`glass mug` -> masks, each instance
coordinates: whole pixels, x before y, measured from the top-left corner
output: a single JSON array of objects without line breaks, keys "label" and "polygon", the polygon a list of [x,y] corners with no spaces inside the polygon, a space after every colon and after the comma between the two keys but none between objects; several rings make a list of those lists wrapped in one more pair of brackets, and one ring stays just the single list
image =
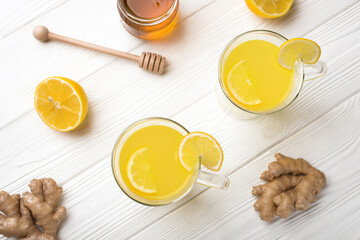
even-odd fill
[{"label": "glass mug", "polygon": [[[327,71],[327,67],[325,63],[320,61],[314,64],[310,65],[304,63],[300,60],[295,63],[293,81],[293,86],[286,98],[275,108],[269,111],[261,112],[252,111],[241,106],[234,100],[228,92],[224,83],[225,79],[223,71],[224,71],[224,66],[229,55],[236,47],[245,42],[252,40],[262,40],[267,41],[279,47],[288,39],[278,33],[266,30],[253,30],[239,35],[231,41],[228,44],[223,51],[220,58],[218,68],[218,75],[219,83],[216,88],[216,93],[218,101],[223,110],[231,116],[240,119],[248,119],[277,112],[291,105],[299,94],[303,85],[304,81],[307,81],[319,78],[325,75]],[[314,71],[305,74],[305,69],[311,69]]]},{"label": "glass mug", "polygon": [[[112,155],[112,160],[111,162],[113,175],[119,187],[128,197],[137,202],[149,206],[159,206],[169,204],[178,201],[190,192],[195,183],[201,184],[206,186],[224,190],[228,188],[229,184],[229,178],[211,173],[202,171],[201,168],[201,158],[192,173],[190,172],[188,177],[180,185],[175,194],[167,194],[168,197],[157,199],[154,197],[145,196],[139,192],[137,192],[127,179],[129,179],[124,169],[128,169],[132,156],[126,155],[126,148],[133,148],[138,149],[137,144],[143,145],[145,142],[137,143],[135,137],[138,137],[139,141],[143,141],[146,137],[146,136],[139,137],[140,130],[149,129],[154,126],[159,127],[165,126],[170,128],[172,133],[174,129],[178,137],[180,136],[178,144],[180,144],[182,137],[189,133],[189,131],[177,122],[164,118],[147,118],[134,123],[125,129],[118,138],[115,144]],[[155,132],[160,130],[158,130],[152,130],[152,133],[148,132],[148,138],[151,142],[158,141],[164,141],[164,146],[160,145],[160,150],[169,151],[166,149],[173,148],[170,156],[175,156],[174,158],[169,157],[169,162],[166,164],[181,164],[179,163],[171,163],[172,160],[178,161],[177,146],[171,146],[165,143],[174,141],[168,137],[168,139],[159,133]],[[170,179],[166,179],[166,183],[171,185],[178,180],[169,178]],[[171,168],[166,167],[166,170],[170,176],[176,176],[176,173],[171,172]],[[150,143],[148,147],[151,148]],[[121,158],[122,153],[124,157]]]}]

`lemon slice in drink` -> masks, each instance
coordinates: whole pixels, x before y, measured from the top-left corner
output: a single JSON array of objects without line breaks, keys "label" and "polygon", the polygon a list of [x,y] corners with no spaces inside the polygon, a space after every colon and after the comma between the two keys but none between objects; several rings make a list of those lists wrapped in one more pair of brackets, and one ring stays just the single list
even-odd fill
[{"label": "lemon slice in drink", "polygon": [[78,127],[85,118],[88,108],[88,101],[85,93],[82,87],[77,83],[67,78],[61,77],[50,77],[39,83],[36,89],[34,103],[35,101],[35,109],[43,121],[50,127],[58,131],[65,132],[70,131]]},{"label": "lemon slice in drink", "polygon": [[247,105],[256,105],[261,103],[261,101],[257,94],[255,89],[250,79],[246,73],[244,69],[244,65],[245,60],[242,60],[233,66],[229,72],[228,76],[227,77],[227,84],[232,95],[240,102]]},{"label": "lemon slice in drink", "polygon": [[132,153],[127,166],[127,175],[129,180],[133,187],[140,191],[144,193],[151,194],[156,193],[157,191],[154,179],[150,169],[150,166],[147,159],[147,153],[148,147],[141,147]]},{"label": "lemon slice in drink", "polygon": [[294,38],[283,43],[280,47],[277,54],[277,60],[280,65],[285,69],[292,70],[297,60],[300,59],[307,64],[313,64],[317,62],[320,57],[321,53],[321,48],[315,42],[308,39],[302,38]]},{"label": "lemon slice in drink", "polygon": [[261,17],[266,18],[275,18],[280,17],[284,15],[288,12],[291,7],[293,3],[293,0],[245,0],[246,3],[249,9],[255,14]]},{"label": "lemon slice in drink", "polygon": [[204,166],[210,170],[216,171],[220,170],[221,166],[223,162],[223,152],[219,144],[213,137],[208,134],[201,132],[193,132],[186,135],[182,141],[179,148],[179,157],[181,165],[188,171],[192,171],[201,158],[202,166]]}]

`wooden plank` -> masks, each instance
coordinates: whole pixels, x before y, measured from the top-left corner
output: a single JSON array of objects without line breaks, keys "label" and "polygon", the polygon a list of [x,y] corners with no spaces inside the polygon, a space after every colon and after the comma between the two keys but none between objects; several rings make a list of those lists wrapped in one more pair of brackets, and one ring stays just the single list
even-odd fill
[{"label": "wooden plank", "polygon": [[[111,2],[103,0],[104,1],[90,1],[84,2],[65,0],[32,0],[31,2],[26,0],[9,1],[0,1],[0,41],[5,38],[8,37],[16,31],[22,29],[26,25],[31,24],[35,19],[47,14],[67,2],[68,6],[71,6],[78,13],[74,15],[77,15],[83,11],[93,14],[102,8],[94,4],[100,3],[102,7],[105,5],[109,6],[112,5],[112,10],[116,12],[116,1]],[[202,1],[192,2],[191,4],[187,4],[188,0],[183,0],[180,5],[180,13],[187,15],[187,13],[194,14],[199,11],[204,7],[215,1]],[[70,13],[63,14],[63,16],[69,17]],[[179,18],[181,22],[184,18]]]},{"label": "wooden plank", "polygon": [[[360,235],[360,231],[357,226],[360,222],[360,175],[359,177],[360,167],[358,163],[360,152],[360,94],[358,94],[330,112],[272,148],[243,167],[230,176],[231,184],[227,191],[222,191],[210,189],[174,211],[133,237],[137,239],[248,239],[305,239],[309,238],[320,239],[355,239]],[[253,207],[256,197],[251,195],[251,187],[262,183],[259,178],[261,172],[266,169],[267,164],[274,160],[273,153],[280,152],[295,157],[303,157],[316,167],[324,171],[327,177],[327,185],[311,208],[305,212],[296,211],[294,215],[287,219],[276,218],[271,224],[262,221]]]},{"label": "wooden plank", "polygon": [[[359,88],[354,92],[349,91],[352,85],[348,85],[348,90],[338,88],[336,82],[329,81],[331,88],[325,88],[323,92],[317,87],[306,90],[311,92],[307,99],[298,102],[284,114],[250,121],[240,121],[226,116],[217,106],[215,95],[211,95],[196,104],[192,107],[175,115],[173,119],[185,124],[191,130],[200,130],[208,132],[215,136],[220,142],[224,149],[225,157],[223,168],[219,173],[228,175],[245,166],[257,157],[257,153],[264,152],[269,156],[272,146],[299,131],[337,105],[339,99],[336,100],[332,97],[336,91],[343,92],[339,97],[340,98],[359,93]],[[94,170],[83,172],[81,178],[86,184],[78,184],[78,177],[65,183],[65,187],[70,186],[68,196],[84,196],[76,201],[67,198],[66,204],[70,207],[70,211],[80,216],[69,221],[66,226],[71,226],[81,223],[79,227],[67,228],[66,233],[61,233],[64,238],[72,236],[78,237],[83,236],[90,237],[97,233],[109,239],[119,237],[119,238],[132,236],[138,230],[151,225],[152,222],[162,218],[203,191],[203,188],[195,189],[190,197],[183,200],[179,203],[162,208],[148,208],[132,202],[118,189],[112,178],[109,167],[110,157],[93,166]],[[341,66],[347,60],[349,65],[354,63],[354,59],[345,54],[341,59],[333,60]],[[92,196],[89,201],[86,194],[104,196],[101,204],[95,206],[88,202],[94,201],[98,197]],[[316,106],[305,102],[312,100],[311,95],[321,95],[325,99],[320,99]],[[99,215],[93,217],[101,220],[94,221],[87,207],[89,203]],[[336,76],[342,77],[340,72],[344,70],[340,68],[338,72],[333,72],[328,79],[332,79]],[[103,180],[96,181],[88,180],[95,176],[105,176]],[[302,156],[312,158],[304,154],[314,151],[304,148]],[[318,112],[314,113],[314,109],[320,105],[325,105]],[[351,75],[345,75],[344,78],[351,79],[355,77]],[[181,215],[181,221],[185,221],[185,216]],[[121,219],[121,221],[114,221],[114,219]],[[93,231],[86,231],[89,227]],[[76,204],[81,200],[82,204]],[[85,190],[81,188],[86,185]],[[344,68],[349,66],[344,64]],[[191,202],[196,201],[197,197]],[[102,225],[98,226],[100,221]],[[104,214],[100,214],[103,210]],[[189,213],[185,211],[185,215]]]},{"label": "wooden plank", "polygon": [[63,187],[66,191],[64,198],[63,204],[67,206],[68,216],[63,224],[65,230],[61,231],[59,236],[63,239],[124,239],[134,234],[140,229],[149,225],[157,218],[164,216],[203,191],[206,187],[196,186],[192,192],[179,202],[167,206],[156,208],[150,208],[134,202],[127,197],[119,188],[113,178],[110,168],[110,158],[106,157],[90,168],[69,181],[64,183]]},{"label": "wooden plank", "polygon": [[[56,42],[43,43],[39,42],[32,37],[32,30],[37,25],[45,25],[52,31],[64,35],[116,49],[133,52],[135,54],[141,54],[141,51],[131,51],[138,46],[147,42],[131,36],[122,26],[116,7],[116,1],[78,0],[76,1],[68,1],[61,5],[57,9],[35,19],[27,24],[21,29],[0,42],[0,51],[2,55],[0,62],[0,78],[4,80],[0,89],[0,96],[2,100],[0,104],[0,127],[1,127],[29,112],[34,110],[33,101],[33,95],[37,84],[42,80],[50,76],[59,75],[71,78],[77,81],[83,80],[100,68],[114,61],[116,57],[106,55]],[[213,2],[213,0],[200,1],[182,0],[180,6],[180,13],[179,22],[183,21]],[[126,72],[131,73],[141,71],[135,63],[127,65]],[[155,47],[163,43],[154,41],[143,50],[150,51]],[[12,17],[4,21],[10,25]],[[123,66],[122,62],[117,64]]]},{"label": "wooden plank", "polygon": [[[86,79],[83,85],[87,92],[90,100],[90,108],[89,117],[81,131],[66,134],[56,133],[43,124],[34,111],[30,112],[23,118],[0,130],[2,144],[0,150],[2,167],[8,171],[16,169],[17,174],[12,176],[0,176],[7,180],[2,182],[11,182],[24,174],[37,175],[49,174],[48,169],[52,169],[53,173],[60,170],[75,175],[109,154],[118,134],[129,124],[141,118],[152,116],[159,116],[170,117],[197,101],[201,97],[208,95],[209,100],[206,100],[181,120],[192,129],[199,128],[192,119],[197,113],[193,111],[210,109],[217,112],[213,119],[222,119],[226,117],[222,112],[215,101],[215,96],[210,94],[215,84],[208,84],[211,79],[207,71],[211,71],[213,77],[216,73],[216,68],[212,66],[218,61],[215,59],[210,62],[197,66],[201,69],[195,73],[181,69],[170,72],[167,81],[159,81],[157,76],[141,72],[136,81],[118,81],[118,76],[122,75],[122,79],[131,79],[131,73],[123,75],[123,70],[129,68],[131,63],[122,62],[125,66],[119,66],[117,61]],[[311,105],[311,101],[318,101],[335,104],[339,100],[358,89],[353,86],[357,76],[347,72],[356,69],[357,64],[351,64],[358,56],[357,51],[352,51],[349,56],[341,58],[340,63],[336,62],[331,65],[336,59],[329,58],[330,64],[330,69],[334,68],[337,76],[330,72],[327,87],[331,89],[324,88],[324,80],[316,81],[307,84],[299,100],[308,98],[306,105],[299,103],[294,105],[294,109],[312,106],[308,111],[326,112],[332,107],[325,104],[325,109],[317,109],[319,105]],[[271,129],[280,129],[277,133],[273,131],[263,142],[270,145],[308,122],[302,120],[303,116],[308,115],[306,111],[286,123],[283,128],[278,120],[284,113],[268,117],[274,120]],[[332,49],[347,51],[349,42],[354,40],[354,35],[350,35],[332,44],[331,48],[323,47],[324,53]],[[350,80],[341,84],[341,90],[336,99],[329,94],[335,94],[338,88],[339,75]],[[194,16],[194,21],[198,22],[207,17],[206,13]],[[239,121],[227,117],[230,126],[237,126]],[[223,143],[231,149],[235,146],[229,140]],[[213,126],[202,121],[204,130]],[[260,132],[254,140],[255,142],[264,137]],[[267,146],[256,145],[259,151]],[[199,81],[184,81],[184,79],[199,79]],[[202,54],[202,59],[209,58],[208,54]],[[72,165],[70,172],[67,165],[61,165],[65,163]],[[309,115],[309,122],[316,115]],[[272,138],[271,134],[277,134],[277,139]],[[76,159],[88,159],[85,163]],[[316,97],[328,93],[327,97]],[[150,100],[138,96],[149,96]],[[210,9],[219,7],[215,4]],[[162,92],[168,92],[165,97]],[[204,116],[198,116],[199,121]],[[314,91],[307,91],[311,87]],[[31,158],[27,157],[31,151]],[[207,101],[213,102],[210,106]],[[208,112],[208,116],[214,113]],[[54,166],[60,165],[60,169]],[[182,55],[184,60],[186,55]]]},{"label": "wooden plank", "polygon": [[[7,95],[8,104],[1,105],[0,113],[3,117],[0,120],[1,127],[20,115],[33,109],[32,98],[34,89],[37,83],[46,77],[57,74],[67,76],[80,81],[99,68],[111,62],[115,58],[58,43],[50,43],[46,45],[38,42],[31,37],[30,33],[36,24],[46,24],[53,30],[63,34],[115,48],[122,49],[131,49],[144,42],[129,35],[119,24],[119,17],[111,2],[84,1],[70,2],[60,7],[56,11],[39,18],[16,35],[0,44],[0,50],[4,56],[0,62],[1,78],[8,79],[0,90],[1,97]],[[238,33],[253,28],[266,28],[272,23],[274,31],[285,28],[289,35],[299,36],[306,31],[295,30],[303,26],[307,29],[314,26],[308,23],[314,21],[314,17],[320,16],[321,22],[327,19],[337,11],[342,11],[355,1],[344,2],[340,8],[336,5],[329,5],[332,8],[322,15],[321,11],[328,2],[318,3],[310,7],[318,12],[315,16],[313,12],[301,12],[296,9],[309,8],[310,3],[302,2],[295,5],[294,9],[286,19],[287,25],[284,25],[285,20],[276,20],[272,22],[258,18],[248,11],[244,3],[230,2],[223,6],[224,11],[228,11],[233,17],[226,19],[228,28],[221,44],[217,39],[216,30],[220,31],[222,18],[214,22],[215,27],[208,24],[208,17],[196,23],[192,22],[185,24],[174,34],[173,39],[148,43],[144,50],[150,50],[156,47],[163,47],[157,51],[163,53],[169,49],[173,49],[174,39],[179,42],[183,37],[182,29],[190,27],[197,30],[207,23],[208,27],[191,34],[200,37],[196,32],[203,34],[211,31],[216,44],[210,43],[218,48],[212,54],[218,55],[228,40]],[[181,5],[182,21],[198,11],[202,6],[206,6],[209,2],[194,5],[184,1]],[[182,43],[180,47],[188,49],[193,42],[189,37],[187,44]],[[72,16],[59,21],[57,16]],[[137,69],[130,66],[129,70],[136,73]],[[86,11],[79,12],[84,6],[88,6]],[[244,19],[250,17],[251,25]],[[356,23],[350,26],[357,26],[359,21],[352,21]],[[239,19],[239,8],[243,13]],[[172,63],[182,62],[184,60],[176,60]],[[227,10],[232,6],[238,6],[234,9]],[[19,66],[23,67],[22,71],[18,71]],[[217,13],[213,10],[211,16]],[[202,40],[209,40],[205,36]],[[298,24],[300,19],[303,24]],[[98,34],[93,34],[95,29]],[[62,54],[67,51],[67,55]],[[186,51],[190,53],[194,51]]]},{"label": "wooden plank", "polygon": [[[192,131],[198,130],[210,133],[218,139],[223,148],[227,160],[224,163],[220,172],[228,174],[245,164],[256,155],[290,136],[321,116],[349,97],[358,93],[360,86],[355,82],[359,81],[359,76],[353,75],[358,67],[357,61],[360,55],[360,45],[358,44],[340,57],[336,59],[335,55],[341,45],[348,46],[355,42],[354,35],[350,35],[340,41],[331,43],[329,47],[323,47],[325,53],[327,49],[337,49],[336,52],[328,53],[330,63],[328,64],[329,72],[325,78],[306,83],[297,100],[288,108],[278,113],[249,120],[240,120],[234,119],[224,114],[222,110],[218,105],[215,92],[210,92],[189,108],[175,115],[174,119],[186,126]],[[356,80],[350,84],[345,83],[350,79]],[[239,146],[244,146],[240,150]]]},{"label": "wooden plank", "polygon": [[[83,172],[81,176],[64,183],[64,187],[68,190],[65,204],[69,207],[69,211],[72,216],[65,222],[66,226],[73,226],[81,222],[80,226],[69,229],[61,235],[66,239],[71,236],[85,236],[89,237],[98,232],[110,237],[119,236],[131,236],[138,230],[172,211],[189,199],[185,199],[178,204],[160,209],[162,210],[143,207],[130,201],[118,190],[109,170],[109,157],[105,157],[101,162],[93,166],[92,170]],[[226,116],[216,105],[215,96],[211,95],[188,110],[175,115],[174,118],[187,126],[191,126],[190,130],[202,130],[210,132],[220,140],[226,155],[223,173],[227,174],[247,163],[248,158],[253,158],[257,152],[261,152],[273,143],[295,132],[333,107],[338,102],[331,100],[335,90],[339,90],[336,81],[329,92],[326,88],[323,93],[317,87],[307,90],[313,92],[309,96],[317,94],[322,96],[326,91],[329,95],[318,104],[328,103],[327,107],[299,124],[295,120],[299,107],[301,110],[299,116],[306,115],[305,112],[311,112],[314,106],[299,101],[297,106],[285,114],[287,121],[279,122],[284,115],[275,118],[261,119],[250,121],[239,121]],[[277,137],[271,136],[264,138],[262,130],[270,128],[276,128],[276,123],[290,126]],[[345,54],[341,59],[333,59],[336,64],[342,65],[346,61],[351,65],[354,59]],[[82,159],[88,159],[98,150],[94,145],[90,148],[95,148],[94,152],[89,153],[88,157],[78,157]],[[332,79],[344,70],[340,68],[338,72],[333,72],[328,79]],[[348,96],[351,85],[347,85],[348,90],[340,90],[345,94],[338,97]],[[98,195],[105,196],[100,204],[96,204]],[[190,197],[196,196],[203,189],[195,190]],[[98,215],[94,216],[88,210],[89,205]],[[63,174],[57,174],[54,170],[53,175],[60,179]],[[66,162],[67,169],[74,168],[75,165],[69,166],[70,162]],[[93,220],[92,216],[98,218],[102,225]],[[99,176],[96,181],[90,180],[93,176]],[[114,224],[113,219],[122,219]],[[141,224],[137,222],[140,217],[142,219]],[[303,105],[309,107],[301,109]],[[35,174],[44,174],[40,171]],[[293,119],[287,117],[294,115]],[[352,79],[351,74],[347,78]],[[344,64],[344,68],[349,66]],[[72,158],[74,162],[77,158]],[[89,231],[84,229],[94,229]]]},{"label": "wooden plank", "polygon": [[5,38],[10,36],[11,34],[20,29],[25,25],[29,23],[38,17],[52,11],[65,2],[65,0],[31,0],[33,1],[22,0],[10,1],[2,0],[0,3],[0,41]]},{"label": "wooden plank", "polygon": [[[117,188],[111,177],[109,165],[109,153],[117,136],[126,125],[140,118],[155,115],[174,118],[189,127],[190,130],[208,130],[221,140],[223,146],[228,146],[227,157],[233,162],[244,163],[248,156],[253,157],[258,153],[285,137],[297,131],[332,108],[346,97],[356,92],[357,75],[355,74],[358,45],[349,50],[349,46],[342,43],[352,43],[355,35],[351,35],[331,43],[331,49],[323,46],[331,52],[329,66],[334,69],[327,79],[329,87],[324,89],[323,84],[309,89],[304,89],[306,103],[312,103],[312,96],[321,96],[321,104],[327,105],[318,110],[318,105],[307,109],[295,118],[296,122],[281,122],[285,126],[279,138],[271,136],[264,140],[264,136],[260,133],[253,137],[251,132],[242,132],[249,127],[253,129],[280,124],[273,124],[280,116],[245,123],[228,117],[219,110],[214,95],[209,95],[215,83],[217,58],[212,57],[219,54],[227,41],[221,43],[216,39],[221,25],[224,32],[233,31],[228,22],[218,23],[219,27],[212,32],[213,26],[204,27],[209,15],[225,11],[234,6],[234,2],[224,5],[217,2],[191,18],[191,24],[186,21],[183,23],[188,35],[195,36],[192,40],[183,38],[184,43],[178,42],[174,43],[175,39],[162,42],[165,51],[175,60],[190,59],[192,50],[197,53],[194,59],[196,70],[190,61],[186,61],[184,65],[171,69],[165,80],[143,73],[125,72],[132,64],[119,67],[119,61],[114,62],[84,80],[83,84],[91,99],[91,116],[82,131],[66,134],[52,132],[42,124],[33,111],[1,130],[2,145],[0,154],[3,161],[12,160],[2,165],[3,172],[17,171],[13,176],[1,176],[0,182],[8,191],[25,191],[27,182],[34,177],[52,176],[65,186],[66,192],[65,200],[70,212],[70,216],[63,225],[66,230],[61,231],[61,236],[92,237],[91,233],[96,232],[101,236],[132,236],[135,232],[174,210],[178,205],[160,209],[145,208],[130,202]],[[238,9],[233,10],[228,17],[242,25],[238,27],[237,32],[249,25],[242,20],[236,20],[240,11],[248,11],[241,4]],[[248,139],[252,141],[250,145],[260,144],[249,150],[252,154],[242,156],[243,150],[231,153]],[[297,21],[299,25],[299,33],[306,33],[312,29],[307,21],[301,22],[305,15],[299,15]],[[322,20],[328,19],[332,12],[318,6]],[[339,88],[340,77],[351,79]],[[304,121],[300,120],[312,110],[317,111]],[[334,53],[333,48],[344,54],[338,56]],[[219,123],[229,124],[228,128],[220,127]],[[229,163],[223,172],[229,172],[231,166]],[[192,196],[196,195],[204,189],[196,189]],[[119,75],[126,81],[118,82]],[[142,96],[137,95],[140,88],[144,88],[141,92]],[[191,45],[194,39],[199,39],[196,44]],[[334,98],[334,92],[342,93]],[[228,138],[223,131],[229,133]],[[310,4],[305,1],[300,4]],[[198,81],[188,81],[194,78]],[[187,49],[179,52],[178,49]],[[215,131],[216,126],[220,131]]]},{"label": "wooden plank", "polygon": [[[221,47],[213,39],[217,36],[217,31],[209,32],[213,35],[202,36],[209,30],[203,27],[208,15],[218,10],[223,12],[234,4],[225,5],[219,3],[209,6],[206,11],[193,16],[192,21],[196,23],[203,22],[202,24],[185,26],[188,31],[201,39],[200,44],[192,45],[190,40],[179,41],[175,44],[169,53],[175,60],[186,59],[190,56],[188,51],[200,49],[193,63],[186,62],[169,72],[167,76],[160,77],[140,71],[126,73],[125,71],[131,68],[131,63],[119,60],[112,63],[105,68],[84,80],[83,85],[90,99],[90,109],[89,116],[81,131],[66,134],[56,133],[43,124],[34,111],[29,112],[21,119],[0,130],[2,144],[0,150],[2,158],[1,162],[4,169],[11,170],[16,169],[18,175],[8,176],[2,176],[10,182],[25,174],[42,175],[48,171],[49,166],[54,172],[54,166],[65,163],[74,164],[70,172],[67,165],[61,165],[62,170],[74,174],[81,172],[89,165],[93,164],[108,155],[117,136],[127,125],[141,118],[152,116],[159,116],[170,117],[187,107],[193,105],[199,98],[209,94],[215,85],[216,67],[217,59],[211,56],[217,56],[214,52],[205,50],[209,47],[206,43],[209,39],[216,48],[215,52],[221,52]],[[355,90],[351,81],[346,81],[343,86],[342,94],[346,95]],[[339,40],[333,49],[346,51],[348,47]],[[307,86],[321,84],[321,81],[309,83]],[[344,41],[353,40],[353,36],[346,36]],[[175,49],[186,49],[186,45],[189,49],[180,53]],[[88,159],[88,162],[76,161],[81,158]],[[299,25],[305,16],[299,16]],[[167,48],[168,42],[164,42],[164,52]],[[347,69],[341,68],[341,73],[347,73]],[[324,10],[323,18],[327,18],[326,12],[330,12]],[[190,66],[186,64],[196,64],[196,69]],[[305,29],[312,29],[307,25],[301,27]],[[353,68],[357,65],[350,64],[348,68]],[[230,27],[223,30],[234,31]],[[231,20],[236,20],[236,16],[232,16]],[[190,81],[186,79],[196,79],[196,81]],[[214,85],[208,84],[214,80]],[[272,140],[268,138],[270,146]],[[31,159],[27,156],[31,152]],[[334,65],[339,68],[343,65]],[[356,58],[356,54],[350,58]],[[238,123],[232,119],[232,123]],[[151,96],[145,98],[141,96]],[[186,20],[183,24],[187,24]]]}]

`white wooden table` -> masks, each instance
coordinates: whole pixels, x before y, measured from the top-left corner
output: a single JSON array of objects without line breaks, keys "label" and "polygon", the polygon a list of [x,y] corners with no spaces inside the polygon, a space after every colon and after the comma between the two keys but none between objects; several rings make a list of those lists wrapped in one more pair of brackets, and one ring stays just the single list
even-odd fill
[{"label": "white wooden table", "polygon": [[[180,20],[171,35],[159,41],[143,41],[128,34],[121,25],[115,0],[0,0],[0,189],[13,193],[21,193],[28,190],[27,185],[32,178],[52,177],[64,188],[63,203],[68,209],[68,216],[61,226],[59,235],[61,239],[242,239],[360,239],[360,6],[359,0],[297,0],[287,16],[279,19],[267,20],[256,17],[247,8],[243,0],[180,0]],[[191,131],[198,130],[208,132],[218,139],[224,150],[225,158],[221,174],[227,175],[231,182],[230,188],[225,191],[196,186],[186,198],[169,206],[153,208],[140,205],[127,198],[117,186],[111,173],[110,158],[114,142],[123,129],[134,121],[151,116],[167,117],[178,121]],[[306,83],[296,103],[280,113],[251,120],[237,120],[226,115],[217,103],[214,91],[217,80],[217,66],[220,54],[227,43],[238,34],[253,29],[267,29],[279,32],[289,38],[306,37],[318,42],[323,52],[321,59],[328,64],[328,75],[322,79]],[[328,183],[315,204],[306,212],[296,212],[288,220],[277,219],[271,223],[262,222],[252,206],[256,198],[251,195],[251,187],[260,183],[259,175],[274,158],[273,154],[279,151],[289,156],[305,158],[326,174]],[[55,74],[77,80],[86,91],[89,101],[89,116],[79,131],[64,133],[53,131],[41,121],[34,108],[33,99],[35,87],[42,80]],[[32,28],[41,23],[54,32],[136,54],[146,51],[159,52],[168,58],[167,74],[160,76],[143,71],[131,62],[56,42],[40,43],[32,37]]]}]

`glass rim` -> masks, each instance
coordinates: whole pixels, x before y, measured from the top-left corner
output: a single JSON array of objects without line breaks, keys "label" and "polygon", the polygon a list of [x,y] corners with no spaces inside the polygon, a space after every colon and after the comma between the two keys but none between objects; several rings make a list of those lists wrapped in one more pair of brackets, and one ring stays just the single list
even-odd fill
[{"label": "glass rim", "polygon": [[299,95],[300,92],[303,86],[304,80],[305,79],[304,72],[304,68],[303,63],[301,59],[299,61],[300,71],[300,75],[302,75],[302,77],[300,85],[296,93],[292,99],[285,105],[275,110],[270,111],[266,112],[260,112],[252,111],[242,107],[238,104],[232,100],[232,99],[228,94],[221,80],[221,64],[223,60],[224,56],[227,51],[235,42],[237,40],[245,35],[250,33],[271,34],[283,39],[284,41],[288,41],[288,39],[282,35],[276,32],[270,30],[260,29],[256,29],[258,30],[253,30],[247,31],[238,35],[229,42],[225,47],[221,54],[218,65],[218,80],[222,91],[228,100],[236,107],[248,113],[258,115],[267,115],[278,112],[286,108],[292,104]]},{"label": "glass rim", "polygon": [[174,0],[173,3],[166,13],[165,13],[159,17],[151,19],[146,18],[142,18],[135,15],[128,11],[124,4],[124,0],[118,0],[118,7],[125,16],[132,21],[137,24],[149,26],[156,25],[168,19],[178,6],[179,0]]},{"label": "glass rim", "polygon": [[121,185],[117,177],[114,164],[115,164],[115,152],[119,143],[126,133],[130,130],[135,126],[143,122],[154,120],[166,121],[174,124],[178,126],[184,130],[187,134],[190,133],[184,126],[173,120],[167,118],[159,117],[151,117],[147,118],[144,118],[133,123],[124,129],[117,139],[113,148],[111,159],[111,165],[113,176],[116,182],[119,187],[125,194],[128,197],[134,201],[143,205],[152,207],[163,206],[173,203],[181,199],[189,193],[192,189],[194,185],[197,181],[201,168],[201,160],[199,160],[199,167],[193,182],[192,182],[190,187],[179,197],[172,201],[166,203],[156,204],[151,204],[140,201],[136,199],[129,194],[127,192]]}]

